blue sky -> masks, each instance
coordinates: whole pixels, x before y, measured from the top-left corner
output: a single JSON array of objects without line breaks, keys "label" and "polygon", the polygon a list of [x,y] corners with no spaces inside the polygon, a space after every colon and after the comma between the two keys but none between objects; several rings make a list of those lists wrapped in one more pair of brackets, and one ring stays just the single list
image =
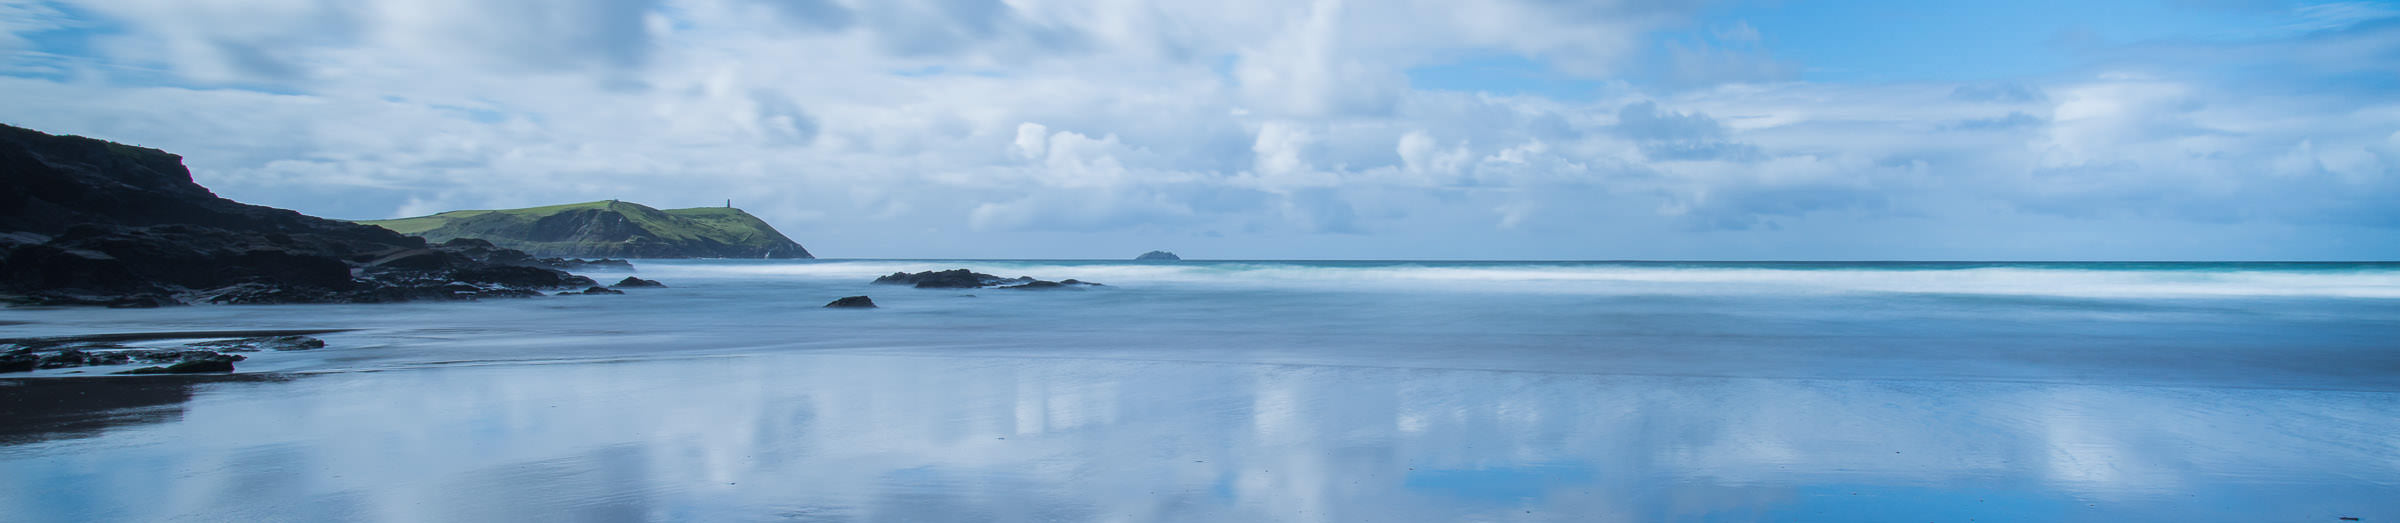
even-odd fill
[{"label": "blue sky", "polygon": [[0,122],[163,148],[185,155],[200,182],[231,198],[331,217],[370,218],[619,198],[668,208],[736,201],[826,257],[1118,258],[1162,248],[1199,258],[1615,259],[2400,259],[2400,7],[2391,3],[2209,0],[2086,2],[1233,1],[1114,4],[1041,0],[612,0],[564,3],[467,1],[0,0]]}]

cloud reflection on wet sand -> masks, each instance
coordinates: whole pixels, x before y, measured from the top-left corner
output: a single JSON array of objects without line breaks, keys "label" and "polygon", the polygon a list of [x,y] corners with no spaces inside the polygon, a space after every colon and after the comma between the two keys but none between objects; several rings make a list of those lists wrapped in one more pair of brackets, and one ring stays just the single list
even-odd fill
[{"label": "cloud reflection on wet sand", "polygon": [[[2395,393],[1957,382],[1653,377],[1292,365],[834,354],[761,354],[643,361],[446,367],[314,375],[288,381],[199,384],[178,415],[0,447],[0,512],[33,521],[106,519],[637,520],[1191,520],[1355,521],[1761,519],[2066,519],[2305,520],[2392,514],[2400,497],[2400,424]],[[27,379],[32,388],[69,382]]]}]

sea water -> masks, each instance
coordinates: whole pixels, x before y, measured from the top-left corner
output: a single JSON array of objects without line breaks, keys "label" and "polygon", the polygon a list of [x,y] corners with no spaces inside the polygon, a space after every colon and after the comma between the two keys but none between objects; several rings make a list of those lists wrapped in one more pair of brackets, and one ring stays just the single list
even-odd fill
[{"label": "sea water", "polygon": [[[0,310],[0,337],[220,329],[339,328],[323,350],[257,353],[227,378],[75,377],[65,368],[0,382],[0,520],[777,521],[1784,521],[2326,521],[2400,518],[2400,264],[2090,263],[1226,262],[645,260],[635,274],[670,285],[617,296],[567,296],[461,303]],[[867,283],[879,274],[952,268],[1108,284],[1065,290],[920,289]],[[826,301],[871,295],[879,310],[822,309]]]}]

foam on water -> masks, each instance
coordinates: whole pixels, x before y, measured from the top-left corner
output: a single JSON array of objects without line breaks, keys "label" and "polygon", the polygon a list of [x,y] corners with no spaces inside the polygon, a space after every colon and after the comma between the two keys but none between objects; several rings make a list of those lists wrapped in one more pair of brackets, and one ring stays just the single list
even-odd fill
[{"label": "foam on water", "polygon": [[2400,299],[2400,264],[1883,264],[1623,263],[1601,262],[1206,262],[1158,263],[958,260],[847,260],[740,264],[655,260],[642,263],[643,270],[663,277],[717,279],[863,280],[890,273],[963,268],[1006,276],[1028,275],[1048,279],[1078,278],[1123,286],[1201,286],[1293,288],[1332,287],[1359,290],[1451,291],[1623,295],[1634,294],[1884,293],[2117,298],[2302,297]]}]

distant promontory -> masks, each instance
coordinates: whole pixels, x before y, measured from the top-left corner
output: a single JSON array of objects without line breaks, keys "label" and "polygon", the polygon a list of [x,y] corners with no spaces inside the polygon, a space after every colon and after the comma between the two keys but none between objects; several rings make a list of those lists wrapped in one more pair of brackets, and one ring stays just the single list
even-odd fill
[{"label": "distant promontory", "polygon": [[1134,259],[1137,261],[1179,261],[1182,259],[1172,252],[1155,250],[1141,254]]},{"label": "distant promontory", "polygon": [[662,210],[638,204],[613,200],[520,209],[452,211],[420,217],[358,222],[440,242],[458,238],[481,239],[502,247],[550,257],[659,258],[814,258],[806,249],[753,215],[729,206]]}]

